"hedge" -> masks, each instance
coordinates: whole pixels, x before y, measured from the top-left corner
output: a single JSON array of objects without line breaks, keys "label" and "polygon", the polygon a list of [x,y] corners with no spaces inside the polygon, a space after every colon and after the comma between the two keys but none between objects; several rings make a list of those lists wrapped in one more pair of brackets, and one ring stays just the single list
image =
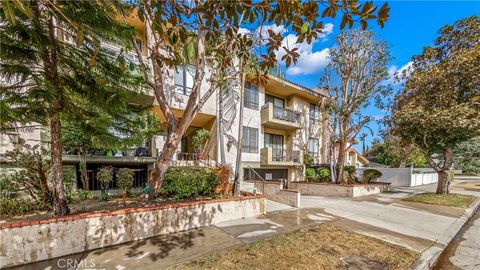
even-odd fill
[{"label": "hedge", "polygon": [[201,196],[210,196],[214,194],[216,188],[220,181],[218,176],[215,170],[211,168],[191,166],[193,167],[170,167],[165,174],[163,178],[163,182],[161,192],[166,195],[173,196],[178,199],[191,198],[195,198]]}]

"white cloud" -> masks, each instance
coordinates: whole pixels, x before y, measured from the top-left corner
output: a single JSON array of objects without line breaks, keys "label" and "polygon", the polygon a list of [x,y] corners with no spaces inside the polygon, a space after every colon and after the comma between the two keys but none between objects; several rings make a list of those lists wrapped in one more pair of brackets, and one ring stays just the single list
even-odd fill
[{"label": "white cloud", "polygon": [[[287,74],[291,75],[310,74],[315,73],[324,68],[328,65],[329,59],[329,48],[326,48],[319,51],[313,51],[313,47],[316,42],[320,39],[324,42],[330,34],[333,33],[333,29],[334,25],[330,23],[325,24],[323,33],[319,34],[318,39],[314,40],[309,44],[306,41],[301,43],[296,43],[297,39],[297,36],[292,34],[287,35],[282,41],[282,47],[284,46],[290,50],[294,48],[298,49],[297,51],[300,55],[295,65],[292,64],[287,70]],[[277,60],[281,61],[282,56],[285,55],[285,51],[281,48],[277,53]]]},{"label": "white cloud", "polygon": [[263,45],[267,43],[268,36],[269,38],[268,30],[271,30],[276,34],[289,32],[285,29],[285,27],[286,26],[282,25],[277,26],[276,24],[271,24],[273,25],[264,25],[260,27],[257,28],[254,33],[254,37],[258,37],[260,34],[260,39]]},{"label": "white cloud", "polygon": [[241,34],[247,34],[251,32],[249,29],[245,28],[242,28],[242,27],[238,29],[238,33]]},{"label": "white cloud", "polygon": [[321,34],[319,34],[319,38],[323,39],[322,40],[322,42],[327,40],[327,38],[331,33],[332,35],[334,26],[332,23],[326,23],[323,28],[323,30]]},{"label": "white cloud", "polygon": [[287,70],[287,74],[292,75],[307,74],[311,74],[315,73],[324,68],[328,65],[329,61],[329,54],[330,48],[326,48],[320,51],[312,52],[301,54],[296,64],[291,66]]},{"label": "white cloud", "polygon": [[406,75],[408,76],[411,72],[413,68],[413,61],[412,63],[411,61],[399,68],[397,66],[393,65],[388,68],[389,79],[385,81],[387,82],[386,83],[396,84],[400,84],[404,81],[403,80],[397,81],[395,78],[396,75],[401,75],[405,72]]}]

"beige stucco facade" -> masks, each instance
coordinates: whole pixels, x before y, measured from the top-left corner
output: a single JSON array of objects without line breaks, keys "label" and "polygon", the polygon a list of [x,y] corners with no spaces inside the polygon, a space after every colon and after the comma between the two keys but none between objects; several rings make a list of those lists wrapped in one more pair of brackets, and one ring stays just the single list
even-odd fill
[{"label": "beige stucco facade", "polygon": [[[226,163],[235,168],[238,149],[237,146],[239,129],[246,127],[256,129],[258,134],[256,151],[242,152],[241,159],[241,175],[243,179],[244,169],[262,170],[263,177],[287,179],[291,181],[303,180],[304,170],[303,158],[308,151],[308,144],[309,138],[318,139],[318,155],[314,161],[319,164],[327,163],[327,145],[328,135],[326,131],[327,119],[323,112],[315,123],[310,122],[309,116],[310,104],[321,105],[326,97],[325,93],[318,90],[309,89],[270,74],[265,83],[258,86],[258,109],[243,107],[243,119],[239,119],[241,88],[239,79],[232,80],[229,87],[211,95],[196,115],[178,147],[173,159],[176,160],[180,157],[191,158],[189,154],[193,154],[192,139],[198,129],[208,129],[211,133],[211,138],[201,153],[216,163]],[[175,69],[169,69],[164,71],[165,96],[176,117],[181,120],[190,94],[177,91],[175,80]],[[42,132],[35,130],[29,133],[18,133],[14,135],[22,140],[12,143],[11,135],[0,134],[1,144],[0,154],[17,147],[22,143],[35,144],[43,140],[42,134],[48,134],[48,130]],[[166,132],[153,137],[148,143],[150,159],[141,159],[143,164],[148,163],[148,170],[153,169],[155,157],[162,149],[165,141]],[[164,125],[166,120],[151,89],[147,89],[138,100],[150,106]],[[137,38],[143,52],[147,53],[147,42],[143,24],[137,17],[132,15],[127,21],[136,27]],[[265,143],[266,133],[282,137],[281,154],[279,158],[278,148],[275,153]],[[209,81],[212,71],[208,66],[202,83],[198,99],[202,98],[211,87]],[[115,163],[136,163],[139,159],[132,158],[120,155],[112,157],[102,157],[101,161],[110,159]],[[283,107],[279,109],[272,104],[266,102],[267,95],[283,100]],[[121,48],[114,44],[102,43],[103,47],[109,50],[120,52]],[[279,110],[284,114],[295,117],[294,121],[282,119],[275,110]],[[60,39],[70,42],[74,42],[72,38],[66,33],[59,32]],[[124,52],[131,61],[138,61],[136,55],[132,52]],[[64,159],[72,163],[78,163],[78,156]],[[88,157],[87,162],[91,162],[94,158]],[[184,76],[192,76],[191,80],[194,74],[188,74]],[[270,170],[275,173],[268,175]]]}]

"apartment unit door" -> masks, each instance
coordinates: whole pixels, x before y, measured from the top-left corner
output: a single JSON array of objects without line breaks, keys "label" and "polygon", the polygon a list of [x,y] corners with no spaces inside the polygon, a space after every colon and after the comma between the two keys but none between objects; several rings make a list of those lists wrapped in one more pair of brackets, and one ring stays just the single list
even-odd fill
[{"label": "apartment unit door", "polygon": [[265,147],[272,148],[272,160],[275,161],[282,161],[284,160],[283,141],[283,135],[265,133],[264,141]]}]

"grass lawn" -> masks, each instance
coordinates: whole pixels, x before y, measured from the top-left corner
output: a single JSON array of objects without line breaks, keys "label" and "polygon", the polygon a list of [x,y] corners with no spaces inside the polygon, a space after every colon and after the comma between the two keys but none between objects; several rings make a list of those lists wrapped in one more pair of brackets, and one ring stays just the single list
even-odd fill
[{"label": "grass lawn", "polygon": [[417,260],[419,253],[376,239],[345,230],[326,224],[321,224],[316,226],[285,234],[278,235],[271,238],[211,255],[185,265],[178,266],[174,269],[294,269],[408,269],[411,264]]},{"label": "grass lawn", "polygon": [[426,193],[422,193],[403,199],[405,201],[432,204],[449,206],[460,207],[464,208],[468,207],[471,203],[476,197],[475,196],[459,194],[444,194]]}]

